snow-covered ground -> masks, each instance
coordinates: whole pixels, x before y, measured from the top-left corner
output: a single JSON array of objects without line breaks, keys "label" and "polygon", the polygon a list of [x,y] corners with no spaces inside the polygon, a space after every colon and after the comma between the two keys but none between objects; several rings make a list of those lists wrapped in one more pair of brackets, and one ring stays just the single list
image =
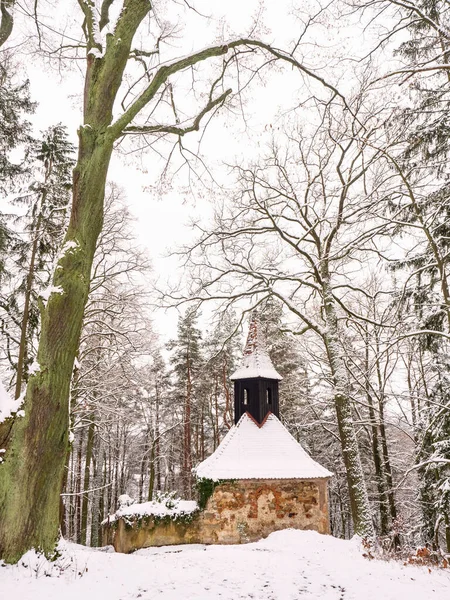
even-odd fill
[{"label": "snow-covered ground", "polygon": [[442,570],[429,571],[426,567],[403,566],[399,563],[364,559],[355,541],[345,541],[311,532],[289,530],[275,533],[265,540],[256,543],[238,546],[176,546],[142,550],[130,555],[118,554],[92,550],[69,544],[67,553],[72,555],[73,564],[58,577],[45,577],[43,564],[36,566],[31,556],[22,560],[29,563],[29,567],[17,566],[0,568],[0,598],[11,600],[148,600],[234,600],[243,599],[266,600],[446,600],[450,599],[450,573]]}]

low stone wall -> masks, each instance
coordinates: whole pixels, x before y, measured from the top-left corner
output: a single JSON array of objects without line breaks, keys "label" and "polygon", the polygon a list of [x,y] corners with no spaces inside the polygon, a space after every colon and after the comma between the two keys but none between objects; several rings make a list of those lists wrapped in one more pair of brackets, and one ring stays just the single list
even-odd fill
[{"label": "low stone wall", "polygon": [[142,548],[195,543],[201,543],[200,533],[199,529],[200,523],[200,519],[194,517],[192,521],[187,523],[172,521],[166,521],[156,520],[152,517],[148,517],[140,519],[131,525],[127,523],[124,519],[118,519],[116,523],[105,527],[105,536],[103,542],[105,545],[112,544],[116,552],[127,553]]},{"label": "low stone wall", "polygon": [[327,479],[315,479],[313,480],[244,480],[222,483],[215,488],[204,509],[186,521],[171,521],[144,517],[130,524],[119,518],[114,524],[105,527],[105,543],[113,543],[116,551],[126,553],[142,547],[195,543],[214,544],[234,544],[255,541],[268,536],[271,532],[289,528],[314,530],[325,534],[329,533]]}]

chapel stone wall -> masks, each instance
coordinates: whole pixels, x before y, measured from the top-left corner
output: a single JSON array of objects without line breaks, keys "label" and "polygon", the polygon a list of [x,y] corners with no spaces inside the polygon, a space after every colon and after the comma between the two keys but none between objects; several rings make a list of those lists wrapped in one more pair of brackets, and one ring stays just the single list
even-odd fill
[{"label": "chapel stone wall", "polygon": [[317,531],[324,534],[330,533],[329,526],[327,487],[327,479],[315,479],[313,480],[243,480],[223,483],[216,487],[207,502],[205,509],[189,522],[162,522],[149,517],[142,519],[131,525],[120,519],[114,524],[114,528],[107,527],[105,531],[105,541],[112,542],[117,552],[129,552],[139,548],[156,546],[194,543],[213,544],[234,544],[252,542],[266,537],[272,532],[289,528]]},{"label": "chapel stone wall", "polygon": [[267,536],[274,531],[290,528],[315,530],[321,533],[329,534],[329,524],[327,490],[327,479],[316,479],[314,480],[242,480],[232,483],[224,483],[216,487],[203,513],[201,530],[204,543],[242,543],[258,540]]}]

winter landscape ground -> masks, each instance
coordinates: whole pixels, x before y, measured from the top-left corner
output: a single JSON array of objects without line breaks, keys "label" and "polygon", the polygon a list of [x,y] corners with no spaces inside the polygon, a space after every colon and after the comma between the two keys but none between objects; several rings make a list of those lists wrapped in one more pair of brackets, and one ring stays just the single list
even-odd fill
[{"label": "winter landscape ground", "polygon": [[140,550],[130,556],[68,544],[58,564],[67,566],[59,576],[57,566],[53,566],[53,576],[47,576],[48,563],[29,552],[18,564],[0,569],[0,597],[10,600],[131,600],[137,598],[144,600],[199,600],[208,599],[233,600],[250,598],[256,600],[426,600],[447,600],[450,596],[450,572],[446,571],[364,558],[357,540],[347,541],[307,531],[288,530],[275,533],[260,542],[237,546],[208,546],[198,545],[165,547]]}]

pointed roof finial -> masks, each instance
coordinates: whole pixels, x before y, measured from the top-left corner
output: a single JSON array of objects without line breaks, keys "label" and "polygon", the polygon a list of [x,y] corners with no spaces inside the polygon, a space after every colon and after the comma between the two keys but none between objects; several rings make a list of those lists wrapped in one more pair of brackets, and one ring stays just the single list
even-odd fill
[{"label": "pointed roof finial", "polygon": [[252,312],[246,344],[243,352],[244,356],[250,355],[259,349],[266,349],[266,345],[264,335],[262,334],[258,311],[256,309]]},{"label": "pointed roof finial", "polygon": [[267,351],[265,337],[261,325],[258,312],[256,308],[252,313],[247,340],[243,354],[243,359],[239,368],[231,375],[230,379],[233,380],[262,377],[260,378],[282,380],[282,377],[275,369]]}]

